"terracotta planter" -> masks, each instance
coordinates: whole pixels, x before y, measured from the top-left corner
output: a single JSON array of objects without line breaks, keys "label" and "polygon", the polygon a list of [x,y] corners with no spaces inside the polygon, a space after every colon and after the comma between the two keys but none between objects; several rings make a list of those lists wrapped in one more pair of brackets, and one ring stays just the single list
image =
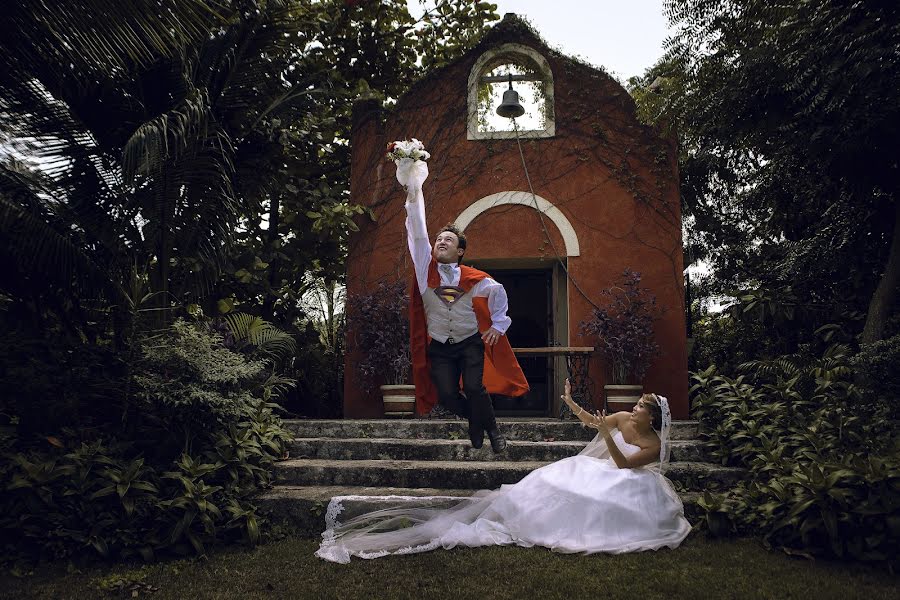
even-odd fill
[{"label": "terracotta planter", "polygon": [[643,392],[643,385],[604,385],[604,396],[606,409],[608,413],[612,413],[620,411],[630,411],[640,398]]},{"label": "terracotta planter", "polygon": [[394,418],[398,418],[413,417],[415,410],[415,385],[382,385],[380,388],[382,392],[385,417]]}]

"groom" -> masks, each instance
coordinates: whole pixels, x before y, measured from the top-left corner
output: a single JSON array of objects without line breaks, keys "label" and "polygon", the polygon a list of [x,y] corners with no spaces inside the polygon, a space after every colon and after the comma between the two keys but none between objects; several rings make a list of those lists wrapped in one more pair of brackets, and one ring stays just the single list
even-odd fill
[{"label": "groom", "polygon": [[[497,426],[489,391],[518,397],[528,391],[528,385],[505,335],[511,321],[507,314],[508,307],[507,296],[503,286],[483,272],[460,264],[467,246],[465,234],[451,224],[439,230],[432,247],[427,233],[422,185],[428,174],[427,164],[422,161],[398,165],[397,180],[407,187],[406,224],[409,249],[414,263],[416,284],[411,294],[410,310],[413,371],[419,412],[426,412],[438,401],[451,411],[468,418],[470,440],[474,448],[481,449],[486,431],[494,453],[503,452],[507,442]],[[462,394],[458,386],[462,377]]]}]

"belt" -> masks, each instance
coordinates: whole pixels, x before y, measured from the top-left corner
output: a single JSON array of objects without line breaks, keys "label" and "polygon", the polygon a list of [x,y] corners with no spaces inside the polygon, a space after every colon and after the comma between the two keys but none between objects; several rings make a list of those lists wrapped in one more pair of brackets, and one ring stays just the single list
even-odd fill
[{"label": "belt", "polygon": [[477,332],[463,339],[456,339],[452,337],[448,337],[444,344],[448,345],[452,345],[464,342],[480,334],[476,331]]}]

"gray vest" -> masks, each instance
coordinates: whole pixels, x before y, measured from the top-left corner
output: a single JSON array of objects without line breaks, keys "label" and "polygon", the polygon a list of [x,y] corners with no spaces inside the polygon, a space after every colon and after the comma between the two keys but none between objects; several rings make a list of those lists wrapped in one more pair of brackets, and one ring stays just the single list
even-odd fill
[{"label": "gray vest", "polygon": [[471,290],[456,300],[452,305],[448,305],[438,297],[433,288],[427,288],[422,296],[427,322],[428,335],[433,339],[444,344],[448,338],[453,338],[454,342],[462,341],[478,332],[477,318],[473,307]]}]

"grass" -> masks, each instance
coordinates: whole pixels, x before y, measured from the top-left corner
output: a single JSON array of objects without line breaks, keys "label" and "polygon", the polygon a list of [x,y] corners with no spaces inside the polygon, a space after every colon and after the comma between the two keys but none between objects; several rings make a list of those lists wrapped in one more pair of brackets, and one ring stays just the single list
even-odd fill
[{"label": "grass", "polygon": [[529,549],[500,547],[443,551],[365,561],[354,559],[350,565],[329,564],[312,556],[318,542],[291,536],[253,549],[223,549],[202,560],[182,560],[149,565],[94,566],[80,570],[61,564],[43,566],[24,578],[4,574],[0,580],[0,598],[33,598],[74,599],[151,597],[155,600],[191,598],[215,599],[248,598],[470,599],[637,598],[841,598],[900,598],[900,577],[866,565],[805,560],[766,550],[753,540],[718,540],[692,534],[679,549],[614,556],[559,555],[538,547]]}]

